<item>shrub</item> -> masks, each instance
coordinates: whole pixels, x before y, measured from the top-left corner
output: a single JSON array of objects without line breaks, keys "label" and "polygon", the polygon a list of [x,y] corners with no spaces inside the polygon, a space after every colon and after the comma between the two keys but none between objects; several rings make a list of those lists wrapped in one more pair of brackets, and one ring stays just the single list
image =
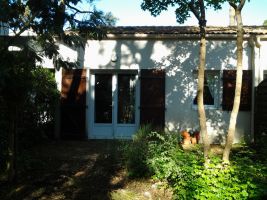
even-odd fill
[{"label": "shrub", "polygon": [[42,68],[37,68],[31,72],[32,79],[32,83],[27,92],[28,94],[27,101],[24,106],[22,114],[23,115],[21,123],[22,123],[21,130],[19,134],[20,141],[24,144],[29,145],[29,143],[33,144],[37,142],[41,142],[45,138],[53,136],[55,119],[56,104],[57,104],[59,97],[59,92],[58,92],[53,72],[48,69]]},{"label": "shrub", "polygon": [[4,76],[5,81],[2,85],[0,96],[0,150],[0,168],[3,170],[6,164],[7,154],[7,148],[9,125],[10,114],[14,114],[13,109],[16,105],[17,112],[16,121],[16,128],[18,142],[19,152],[26,147],[40,143],[43,139],[48,137],[52,131],[53,134],[55,114],[55,109],[59,96],[55,82],[54,75],[50,70],[39,67],[35,67],[31,69],[26,68],[24,69],[22,64],[21,68],[18,67],[21,71],[11,73]]},{"label": "shrub", "polygon": [[148,135],[151,131],[152,130],[150,125],[145,125],[147,126],[142,126],[133,137],[133,142],[127,145],[126,144],[125,152],[126,166],[128,173],[129,178],[134,178],[148,176],[149,172],[149,169],[146,163],[147,157],[148,147],[148,143],[147,138],[148,140]]},{"label": "shrub", "polygon": [[217,156],[213,156],[209,164],[204,167],[203,152],[198,148],[194,151],[185,151],[180,147],[177,134],[171,133],[160,133],[151,131],[146,127],[142,127],[134,137],[132,144],[128,146],[127,168],[131,177],[138,177],[146,175],[150,175],[155,179],[166,182],[173,190],[174,198],[179,199],[263,199],[266,195],[267,171],[266,162],[261,162],[254,156],[255,152],[246,147],[242,150],[237,151],[232,158],[232,165],[225,166],[221,164],[221,158]]}]

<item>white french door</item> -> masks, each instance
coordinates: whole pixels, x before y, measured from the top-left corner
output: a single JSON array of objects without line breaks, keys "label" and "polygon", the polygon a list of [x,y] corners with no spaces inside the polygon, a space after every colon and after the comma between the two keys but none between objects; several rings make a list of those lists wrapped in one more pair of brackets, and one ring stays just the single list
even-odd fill
[{"label": "white french door", "polygon": [[90,118],[89,138],[94,139],[103,139],[126,138],[130,138],[136,131],[138,127],[139,123],[138,103],[139,95],[137,77],[137,73],[124,73],[120,72],[114,73],[96,72],[91,74],[90,79],[91,102],[90,113],[89,120]]}]

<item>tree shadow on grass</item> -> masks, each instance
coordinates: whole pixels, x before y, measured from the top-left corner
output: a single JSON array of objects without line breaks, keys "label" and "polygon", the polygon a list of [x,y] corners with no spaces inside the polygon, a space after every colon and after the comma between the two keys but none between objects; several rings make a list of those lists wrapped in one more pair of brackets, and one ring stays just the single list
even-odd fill
[{"label": "tree shadow on grass", "polygon": [[123,174],[120,146],[119,141],[88,141],[84,142],[62,142],[40,146],[35,150],[29,152],[33,155],[29,155],[31,164],[28,163],[28,168],[24,166],[19,179],[17,183],[11,185],[1,184],[0,187],[0,198],[3,199],[72,199],[102,199],[100,200],[110,199],[110,192],[122,188],[125,182],[125,174]]}]

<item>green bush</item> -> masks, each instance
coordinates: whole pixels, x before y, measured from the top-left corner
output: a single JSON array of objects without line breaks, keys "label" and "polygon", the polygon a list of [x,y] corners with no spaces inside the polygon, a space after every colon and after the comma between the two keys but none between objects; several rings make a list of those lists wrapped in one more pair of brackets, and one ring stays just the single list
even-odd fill
[{"label": "green bush", "polygon": [[28,69],[22,64],[20,69],[18,64],[18,67],[3,76],[3,82],[1,82],[0,105],[0,172],[5,168],[7,156],[7,148],[9,128],[9,119],[15,115],[14,109],[18,113],[15,118],[16,119],[17,145],[19,154],[25,148],[39,143],[53,134],[55,118],[55,110],[57,102],[59,98],[59,93],[57,89],[54,74],[50,70],[39,67],[32,67],[32,69]]},{"label": "green bush", "polygon": [[8,123],[7,119],[6,119],[4,114],[6,111],[5,107],[3,105],[3,98],[2,100],[0,95],[0,97],[0,131],[0,174],[2,173],[4,168],[5,168],[6,163],[5,162],[7,158],[7,139],[8,135],[7,133]]},{"label": "green bush", "polygon": [[134,138],[133,143],[128,146],[127,153],[127,168],[131,176],[138,177],[149,174],[155,179],[166,182],[172,188],[175,199],[232,199],[263,199],[266,195],[267,172],[266,161],[262,162],[254,156],[256,152],[252,151],[246,147],[233,155],[231,165],[225,166],[221,164],[221,158],[217,156],[213,156],[209,164],[204,167],[203,152],[198,148],[194,151],[185,151],[180,147],[177,134],[169,133],[159,133],[151,131],[145,127],[140,130]]},{"label": "green bush", "polygon": [[127,145],[126,144],[125,153],[126,167],[128,172],[128,176],[131,178],[143,177],[149,175],[149,169],[146,163],[147,158],[148,146],[148,135],[151,131],[152,130],[150,125],[146,125],[148,126],[142,126],[133,137],[133,142]]},{"label": "green bush", "polygon": [[46,138],[53,137],[55,122],[55,116],[56,106],[59,99],[59,92],[58,92],[54,76],[54,74],[51,70],[43,68],[38,68],[31,71],[32,81],[31,87],[28,88],[28,94],[27,101],[24,105],[21,130],[19,134],[19,138],[22,144],[26,144],[26,146],[33,143],[40,142]]}]

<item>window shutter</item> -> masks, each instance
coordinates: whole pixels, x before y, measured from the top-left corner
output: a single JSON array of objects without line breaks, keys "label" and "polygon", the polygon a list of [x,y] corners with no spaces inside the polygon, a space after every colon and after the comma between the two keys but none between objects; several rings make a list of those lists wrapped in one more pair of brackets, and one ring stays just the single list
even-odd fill
[{"label": "window shutter", "polygon": [[71,70],[62,70],[62,78],[61,101],[61,137],[67,139],[81,139],[85,138],[85,119],[86,97],[86,69],[73,69]]},{"label": "window shutter", "polygon": [[[227,111],[231,111],[232,110],[235,92],[235,90],[236,70],[224,70],[223,73],[223,94],[222,109]],[[241,95],[240,107],[239,110],[242,111],[249,111],[251,108],[251,100],[252,80],[252,71],[250,70],[243,70],[242,84]]]},{"label": "window shutter", "polygon": [[159,129],[163,129],[164,128],[165,120],[165,71],[160,69],[142,69],[141,72],[141,78],[140,111],[140,121],[141,125],[147,124],[151,124],[153,128]]}]

